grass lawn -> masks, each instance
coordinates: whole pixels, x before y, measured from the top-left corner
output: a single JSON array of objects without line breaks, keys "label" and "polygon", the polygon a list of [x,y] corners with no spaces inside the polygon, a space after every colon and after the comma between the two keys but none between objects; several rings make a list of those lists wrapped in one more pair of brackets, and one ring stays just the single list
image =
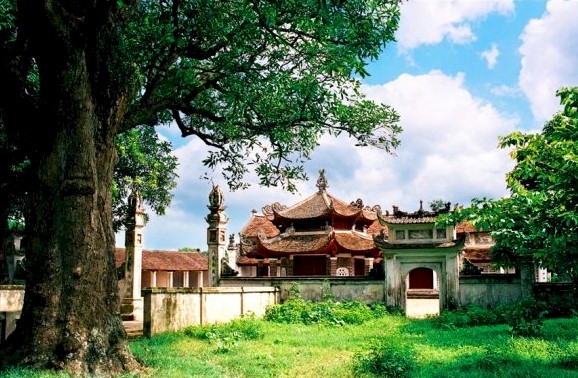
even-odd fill
[{"label": "grass lawn", "polygon": [[263,322],[264,338],[256,340],[242,340],[224,349],[218,342],[193,338],[182,333],[160,335],[151,339],[143,339],[132,342],[132,351],[151,368],[150,377],[316,377],[360,377],[352,372],[356,353],[368,351],[373,341],[386,338],[396,343],[412,346],[418,367],[412,373],[412,377],[545,377],[549,378],[578,377],[578,319],[552,319],[546,321],[540,338],[522,338],[509,336],[507,325],[470,327],[453,330],[442,330],[434,328],[430,320],[412,320],[396,316],[387,316],[359,325],[334,326],[304,325],[292,325]]}]

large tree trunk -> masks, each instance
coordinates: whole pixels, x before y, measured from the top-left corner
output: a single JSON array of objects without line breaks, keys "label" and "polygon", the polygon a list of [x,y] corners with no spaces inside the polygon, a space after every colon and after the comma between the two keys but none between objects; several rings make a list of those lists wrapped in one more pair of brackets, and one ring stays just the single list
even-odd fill
[{"label": "large tree trunk", "polygon": [[25,126],[33,128],[39,141],[32,162],[37,181],[31,196],[31,213],[27,223],[30,244],[27,253],[28,272],[24,308],[16,330],[9,339],[0,358],[4,363],[65,370],[75,375],[114,375],[122,371],[138,369],[139,365],[129,351],[119,311],[119,298],[114,258],[114,234],[112,228],[111,185],[115,154],[114,138],[125,111],[129,92],[117,37],[117,26],[113,17],[117,1],[94,2],[34,1],[22,0],[19,5],[20,26],[25,28],[32,55],[38,64],[40,76],[40,124]]}]

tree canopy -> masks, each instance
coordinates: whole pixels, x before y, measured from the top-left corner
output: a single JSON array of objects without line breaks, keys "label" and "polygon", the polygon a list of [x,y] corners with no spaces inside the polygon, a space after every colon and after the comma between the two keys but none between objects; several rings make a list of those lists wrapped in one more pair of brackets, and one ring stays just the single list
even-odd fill
[{"label": "tree canopy", "polygon": [[567,87],[559,89],[557,93],[564,108],[545,124],[541,132],[531,133],[514,132],[500,138],[499,147],[512,149],[511,154],[516,164],[506,177],[510,195],[505,198],[494,200],[485,198],[473,200],[470,207],[459,209],[452,215],[454,220],[465,219],[474,223],[477,227],[492,231],[495,244],[492,250],[492,259],[503,266],[514,266],[521,261],[531,261],[553,272],[578,282],[578,87]]},{"label": "tree canopy", "polygon": [[309,157],[321,135],[347,133],[364,145],[371,145],[390,151],[398,144],[398,115],[389,107],[366,100],[359,90],[359,82],[353,78],[368,75],[364,67],[369,59],[376,58],[385,43],[392,41],[399,17],[396,1],[354,1],[342,2],[308,1],[216,1],[203,0],[172,2],[143,1],[128,29],[127,40],[136,66],[139,92],[124,118],[123,129],[143,124],[176,123],[183,136],[194,135],[213,148],[203,162],[209,167],[223,166],[222,173],[232,189],[244,187],[243,175],[251,170],[257,172],[263,185],[278,185],[294,190],[294,180],[304,178],[302,162]]},{"label": "tree canopy", "polygon": [[[178,165],[177,157],[172,154],[172,146],[170,142],[160,139],[153,127],[140,127],[130,129],[118,135],[116,141],[116,145],[118,153],[118,161],[114,167],[113,194],[113,227],[116,233],[126,224],[128,213],[128,197],[134,191],[139,192],[144,202],[156,215],[163,215],[170,204],[172,199],[172,191],[176,186],[176,169]],[[145,221],[149,218],[145,214]]]},{"label": "tree canopy", "polygon": [[196,136],[212,148],[204,162],[209,168],[218,167],[231,188],[245,188],[244,173],[255,171],[263,185],[279,185],[293,191],[294,181],[304,177],[303,164],[322,136],[345,133],[357,140],[359,145],[378,147],[389,152],[399,144],[398,115],[390,107],[367,100],[359,89],[359,79],[367,74],[364,67],[393,38],[399,19],[398,0],[304,1],[224,0],[97,0],[89,2],[64,0],[34,1],[0,0],[0,121],[7,144],[17,149],[2,151],[11,156],[16,150],[29,160],[27,235],[30,247],[27,251],[28,276],[23,311],[16,330],[0,348],[0,365],[18,364],[63,369],[75,375],[112,375],[139,367],[128,348],[119,313],[120,300],[116,275],[112,204],[113,173],[118,154],[114,145],[118,134],[139,127],[175,123],[183,136]]}]

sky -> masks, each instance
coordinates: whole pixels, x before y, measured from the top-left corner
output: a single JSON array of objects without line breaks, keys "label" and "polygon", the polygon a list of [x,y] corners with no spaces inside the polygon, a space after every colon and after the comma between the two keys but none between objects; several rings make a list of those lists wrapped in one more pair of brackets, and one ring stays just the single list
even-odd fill
[{"label": "sky", "polygon": [[[347,202],[362,199],[365,205],[379,205],[386,211],[396,204],[402,211],[417,211],[422,200],[427,211],[429,202],[439,199],[467,206],[473,198],[500,198],[506,196],[505,174],[514,166],[508,150],[498,148],[498,138],[513,131],[536,132],[561,108],[556,92],[561,86],[578,86],[578,0],[409,0],[402,4],[400,22],[395,43],[388,44],[378,59],[368,64],[369,76],[362,81],[362,91],[372,100],[393,106],[400,115],[401,143],[393,155],[368,147],[355,147],[355,141],[344,137],[323,139],[305,168],[310,180],[298,184],[298,194],[291,194],[276,188],[258,187],[256,178],[249,189],[230,192],[216,171],[211,178],[224,192],[225,213],[228,217],[227,234],[237,235],[249,219],[252,211],[277,202],[289,206],[315,194],[318,171],[324,168],[330,194]],[[211,182],[200,178],[206,171],[201,162],[208,149],[197,139],[181,138],[176,127],[163,127],[157,131],[173,143],[174,153],[179,159],[178,180],[171,206],[163,217],[152,214],[143,234],[144,249],[175,250],[186,247],[207,249],[206,237],[208,196],[212,187]],[[117,246],[124,246],[123,232],[117,234]]]}]

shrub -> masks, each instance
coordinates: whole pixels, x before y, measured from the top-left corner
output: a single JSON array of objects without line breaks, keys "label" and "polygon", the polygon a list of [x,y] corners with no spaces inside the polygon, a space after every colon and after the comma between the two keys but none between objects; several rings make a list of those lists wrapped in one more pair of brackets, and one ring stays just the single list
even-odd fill
[{"label": "shrub", "polygon": [[488,309],[479,306],[469,305],[453,311],[443,311],[440,316],[433,319],[433,323],[439,328],[446,329],[455,329],[470,326],[491,325],[500,323],[501,319],[497,314]]},{"label": "shrub", "polygon": [[261,339],[264,337],[263,324],[253,315],[248,315],[231,321],[227,323],[218,323],[199,326],[190,326],[185,329],[185,334],[194,338],[211,340],[224,339],[246,340]]},{"label": "shrub", "polygon": [[533,299],[525,299],[513,305],[506,309],[505,313],[507,317],[507,321],[511,328],[510,332],[516,336],[537,336],[540,332],[543,325],[544,319],[548,311],[545,303],[537,301]]},{"label": "shrub", "polygon": [[325,324],[343,325],[346,324],[361,324],[369,320],[385,315],[387,307],[375,305],[371,306],[359,301],[348,301],[338,302],[330,301],[314,302],[301,299],[289,299],[284,303],[267,307],[264,317],[265,320],[280,323]]},{"label": "shrub", "polygon": [[458,311],[444,311],[437,317],[432,318],[432,322],[434,326],[441,329],[452,330],[458,328],[466,327],[468,324],[468,319],[466,315],[461,311],[457,310]]},{"label": "shrub", "polygon": [[378,377],[396,377],[400,378],[409,377],[417,365],[415,356],[415,352],[410,346],[401,344],[388,340],[381,340],[371,346],[369,352],[362,352],[354,354],[354,371],[355,375],[370,375]]}]

